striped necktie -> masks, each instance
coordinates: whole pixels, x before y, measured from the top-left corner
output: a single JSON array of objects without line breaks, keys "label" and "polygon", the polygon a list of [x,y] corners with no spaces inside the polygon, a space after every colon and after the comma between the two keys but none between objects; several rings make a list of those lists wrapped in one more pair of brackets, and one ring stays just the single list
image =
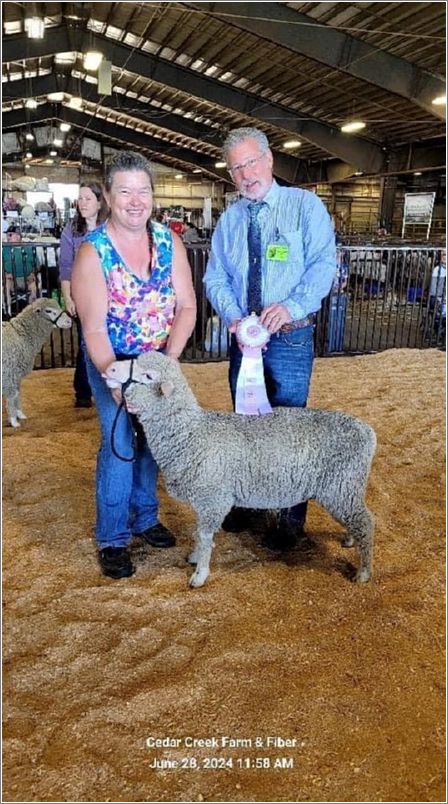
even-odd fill
[{"label": "striped necktie", "polygon": [[249,269],[248,274],[248,314],[255,312],[258,316],[262,310],[262,296],[261,285],[262,281],[261,266],[262,255],[261,230],[258,215],[265,202],[251,202],[248,206],[249,215],[248,242]]}]

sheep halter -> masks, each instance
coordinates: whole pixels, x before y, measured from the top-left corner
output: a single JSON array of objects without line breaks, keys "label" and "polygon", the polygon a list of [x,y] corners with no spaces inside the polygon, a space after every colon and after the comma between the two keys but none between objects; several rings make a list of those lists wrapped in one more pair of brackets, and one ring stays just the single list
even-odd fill
[{"label": "sheep halter", "polygon": [[242,360],[238,376],[236,392],[235,409],[236,413],[247,415],[263,415],[272,412],[266,391],[263,368],[262,347],[266,345],[270,337],[268,330],[261,324],[258,316],[253,313],[241,321],[237,327],[236,336],[238,341],[242,348]]}]

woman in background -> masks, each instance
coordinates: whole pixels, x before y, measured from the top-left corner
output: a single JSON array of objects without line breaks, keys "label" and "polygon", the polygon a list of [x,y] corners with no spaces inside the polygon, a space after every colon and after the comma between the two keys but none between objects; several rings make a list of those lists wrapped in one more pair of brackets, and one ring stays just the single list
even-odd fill
[{"label": "woman in background", "polygon": [[75,407],[92,407],[92,393],[88,379],[83,350],[81,346],[81,328],[77,315],[76,306],[71,294],[71,274],[76,254],[86,234],[94,229],[105,220],[107,213],[107,207],[104,200],[101,186],[96,182],[85,182],[81,184],[77,204],[77,210],[73,220],[66,225],[61,234],[59,266],[62,294],[67,312],[70,316],[75,317],[78,333],[78,350],[74,377]]}]

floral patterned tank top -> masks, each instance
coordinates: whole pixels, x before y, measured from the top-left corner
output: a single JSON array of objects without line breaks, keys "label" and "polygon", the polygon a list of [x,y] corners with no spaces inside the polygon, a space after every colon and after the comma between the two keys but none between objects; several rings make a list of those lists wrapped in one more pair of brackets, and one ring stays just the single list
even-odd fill
[{"label": "floral patterned tank top", "polygon": [[134,274],[126,265],[107,235],[106,222],[85,237],[85,241],[92,243],[99,257],[107,286],[108,302],[107,325],[109,338],[115,354],[136,355],[148,351],[165,349],[174,318],[175,304],[175,294],[172,284],[172,267],[173,247],[172,234],[168,228],[152,220],[153,243],[152,264],[152,273],[148,279],[143,279]]}]

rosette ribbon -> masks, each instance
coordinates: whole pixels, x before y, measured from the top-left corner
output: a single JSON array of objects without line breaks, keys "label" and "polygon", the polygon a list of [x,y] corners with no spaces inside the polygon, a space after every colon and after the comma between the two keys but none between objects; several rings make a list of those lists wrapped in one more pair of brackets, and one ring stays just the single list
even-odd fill
[{"label": "rosette ribbon", "polygon": [[270,337],[269,331],[262,325],[258,316],[253,313],[240,321],[236,331],[236,337],[242,349],[242,359],[237,381],[235,407],[236,413],[247,415],[262,415],[273,412],[267,396],[263,368],[262,347],[266,345]]}]

